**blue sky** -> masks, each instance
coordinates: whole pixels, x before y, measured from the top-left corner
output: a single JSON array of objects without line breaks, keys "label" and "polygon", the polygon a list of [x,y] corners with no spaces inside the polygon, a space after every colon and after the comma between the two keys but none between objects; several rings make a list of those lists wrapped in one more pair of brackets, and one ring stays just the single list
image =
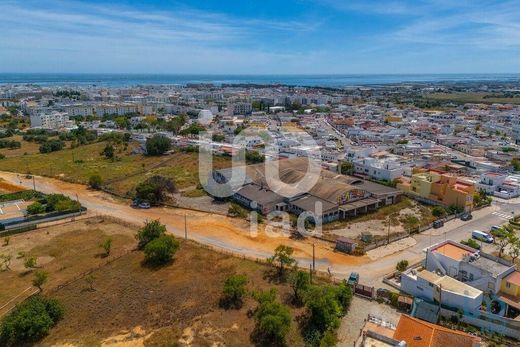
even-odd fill
[{"label": "blue sky", "polygon": [[107,2],[103,1],[31,0],[0,0],[0,72],[152,73],[255,74],[417,73],[520,73],[520,6],[517,1],[446,0],[343,0],[299,0],[139,1],[131,0]]}]

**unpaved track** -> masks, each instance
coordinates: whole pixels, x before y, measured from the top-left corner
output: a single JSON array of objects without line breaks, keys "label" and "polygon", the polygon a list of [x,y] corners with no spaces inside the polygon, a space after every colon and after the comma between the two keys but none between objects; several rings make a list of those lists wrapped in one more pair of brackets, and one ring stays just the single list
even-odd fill
[{"label": "unpaved track", "polygon": [[[252,259],[264,259],[272,255],[276,247],[280,244],[289,245],[295,249],[295,255],[300,266],[307,268],[312,261],[312,243],[315,242],[316,269],[327,272],[329,268],[331,273],[338,278],[343,278],[355,269],[369,262],[368,257],[354,257],[342,253],[334,252],[330,244],[309,238],[302,240],[294,240],[283,236],[275,237],[268,237],[261,227],[260,231],[256,237],[251,236],[248,222],[219,215],[176,208],[154,208],[147,210],[135,209],[107,194],[102,192],[90,190],[83,185],[65,182],[51,178],[35,176],[36,189],[45,193],[62,193],[74,199],[78,198],[83,205],[87,207],[90,214],[100,214],[112,216],[132,223],[141,224],[147,220],[158,219],[167,226],[168,231],[179,237],[184,237],[184,225],[186,216],[188,235],[189,239]],[[24,175],[0,171],[0,177],[13,184],[30,189],[34,188],[32,179],[26,179]]]}]

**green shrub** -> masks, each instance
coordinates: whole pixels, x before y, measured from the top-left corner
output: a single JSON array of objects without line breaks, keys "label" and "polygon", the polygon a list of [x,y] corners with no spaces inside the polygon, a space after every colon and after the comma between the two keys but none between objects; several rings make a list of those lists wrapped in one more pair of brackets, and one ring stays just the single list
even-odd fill
[{"label": "green shrub", "polygon": [[169,235],[164,235],[151,241],[144,247],[145,261],[147,263],[156,266],[163,265],[171,261],[174,255],[179,247],[179,243],[173,236]]},{"label": "green shrub", "polygon": [[144,227],[139,230],[136,235],[136,239],[138,240],[138,249],[142,249],[151,241],[162,236],[166,234],[166,227],[159,222],[159,220],[155,220],[153,221],[146,221]]},{"label": "green shrub", "polygon": [[227,278],[224,284],[223,292],[220,301],[221,306],[225,308],[240,308],[243,303],[242,299],[246,292],[247,276],[245,275],[234,275]]},{"label": "green shrub", "polygon": [[63,316],[63,308],[57,300],[44,297],[37,295],[16,306],[14,310],[4,317],[0,325],[0,346],[17,346],[25,344],[32,344],[46,335],[49,331]]},{"label": "green shrub", "polygon": [[27,212],[29,215],[33,215],[40,214],[45,212],[45,207],[39,202],[35,202],[33,203],[27,207]]}]

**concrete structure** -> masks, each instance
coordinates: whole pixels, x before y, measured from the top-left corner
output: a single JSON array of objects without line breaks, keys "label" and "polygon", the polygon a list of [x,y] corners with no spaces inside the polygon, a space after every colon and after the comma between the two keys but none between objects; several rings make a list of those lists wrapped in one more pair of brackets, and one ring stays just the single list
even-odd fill
[{"label": "concrete structure", "polygon": [[520,175],[509,175],[504,173],[492,172],[488,172],[481,175],[478,183],[477,184],[477,188],[484,191],[488,194],[503,198],[508,199],[520,196]]},{"label": "concrete structure", "polygon": [[54,130],[67,127],[71,127],[75,124],[70,121],[67,113],[61,112],[53,112],[49,114],[38,114],[30,116],[31,126],[33,128],[40,128]]},{"label": "concrete structure", "polygon": [[425,268],[429,271],[443,275],[447,275],[484,292],[495,294],[499,292],[504,278],[515,271],[516,266],[505,260],[479,251],[451,240],[448,240],[435,245],[427,249],[427,253],[425,263]]},{"label": "concrete structure", "polygon": [[355,173],[360,175],[367,176],[373,179],[388,181],[392,181],[397,178],[411,172],[409,166],[403,164],[403,163],[396,160],[388,159],[364,158],[362,159],[357,159],[353,160],[354,170]]},{"label": "concrete structure", "polygon": [[446,275],[441,276],[423,269],[411,269],[401,274],[401,290],[406,293],[418,298],[433,302],[441,303],[444,306],[456,309],[461,309],[465,312],[478,312],[482,303],[483,297],[483,292]]},{"label": "concrete structure", "polygon": [[473,197],[475,193],[475,185],[471,183],[460,180],[455,176],[438,171],[430,170],[425,172],[423,171],[413,174],[411,180],[401,178],[401,182],[396,186],[400,189],[423,198],[436,201],[445,206],[455,205],[464,208],[465,211],[471,211],[473,208]]}]

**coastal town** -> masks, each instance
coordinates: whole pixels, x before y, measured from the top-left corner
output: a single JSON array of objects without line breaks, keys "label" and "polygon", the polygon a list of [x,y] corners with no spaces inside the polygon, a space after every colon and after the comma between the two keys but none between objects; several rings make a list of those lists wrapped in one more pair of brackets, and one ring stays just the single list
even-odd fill
[{"label": "coastal town", "polygon": [[[284,264],[306,281],[344,285],[352,297],[333,321],[315,329],[322,342],[331,333],[336,345],[353,346],[439,346],[432,341],[447,341],[444,345],[483,346],[514,345],[520,337],[520,119],[520,85],[506,82],[443,83],[411,83],[333,88],[276,85],[194,83],[183,85],[153,85],[121,86],[7,84],[0,86],[0,232],[5,244],[0,248],[1,282],[12,280],[14,285],[0,288],[0,315],[7,315],[26,298],[40,292],[61,298],[81,281],[89,283],[88,293],[103,292],[95,290],[95,272],[123,261],[132,247],[128,231],[155,221],[178,240],[192,240],[193,244],[180,245],[196,252],[213,252],[250,261]],[[87,238],[90,223],[108,223],[110,232],[102,237],[108,263],[83,264],[80,271],[61,252],[45,253],[59,239],[65,247],[77,247],[61,225],[69,225]],[[183,346],[242,339],[236,330],[224,333],[221,326],[204,336],[205,327],[183,320],[181,331],[167,336]],[[106,344],[135,340],[145,341],[158,326],[120,334],[99,328]],[[45,345],[75,340],[63,327],[68,317],[43,340]],[[295,296],[294,310],[306,306],[312,318],[313,304]],[[47,246],[30,248],[44,230],[57,238],[44,237]],[[34,283],[15,272],[30,273],[50,279]],[[288,282],[298,294],[292,274],[278,285],[283,293]],[[276,164],[279,185],[274,185],[268,168]],[[294,330],[288,340],[295,345],[301,343]],[[308,173],[311,162],[318,163],[314,176]],[[63,274],[66,265],[75,271]],[[238,171],[243,179],[235,180]]]}]

